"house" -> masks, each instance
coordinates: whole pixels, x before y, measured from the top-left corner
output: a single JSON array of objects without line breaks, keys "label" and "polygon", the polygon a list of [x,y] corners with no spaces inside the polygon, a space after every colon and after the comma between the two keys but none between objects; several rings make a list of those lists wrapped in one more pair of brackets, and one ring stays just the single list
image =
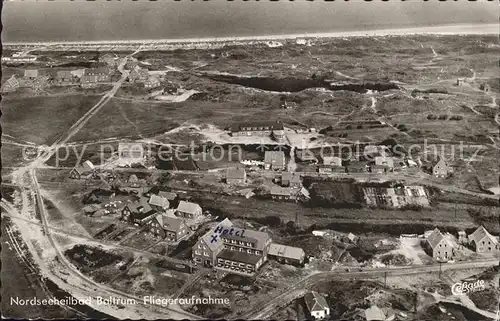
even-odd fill
[{"label": "house", "polygon": [[160,80],[156,77],[149,77],[144,83],[145,88],[149,89],[159,87],[161,84]]},{"label": "house", "polygon": [[365,319],[368,321],[390,321],[395,320],[396,315],[395,314],[394,310],[393,310],[389,308],[380,308],[376,305],[372,305],[371,307],[364,310]]},{"label": "house", "polygon": [[123,160],[137,159],[141,159],[145,156],[144,149],[142,143],[119,143],[118,148],[118,152],[119,158]]},{"label": "house", "polygon": [[330,309],[327,303],[325,298],[317,292],[311,291],[304,296],[304,300],[307,308],[309,312],[314,319],[324,319],[330,315]]},{"label": "house", "polygon": [[428,254],[432,256],[434,259],[441,260],[451,260],[453,256],[453,248],[452,244],[448,241],[440,231],[436,227],[426,238],[424,243],[424,247]]},{"label": "house", "polygon": [[[84,79],[88,82],[109,82],[111,81],[109,68],[106,66],[100,66],[102,67],[91,68],[85,69],[84,76],[83,78],[82,76],[82,83]],[[85,78],[85,76],[94,76],[90,78]]]},{"label": "house", "polygon": [[235,137],[242,136],[267,137],[270,137],[274,139],[279,142],[283,141],[285,137],[283,123],[279,121],[262,121],[260,122],[251,122],[234,124],[231,128],[231,135]]},{"label": "house", "polygon": [[287,109],[292,109],[297,107],[297,103],[295,102],[288,102],[285,100],[280,103],[280,108]]},{"label": "house", "polygon": [[95,170],[95,168],[91,161],[87,160],[80,166],[75,167],[70,171],[69,176],[70,178],[74,179],[78,179],[87,178],[94,174]]},{"label": "house", "polygon": [[469,239],[469,244],[473,246],[474,250],[478,253],[488,253],[500,250],[499,243],[496,237],[490,234],[484,227],[485,226],[481,226],[469,236],[468,241]]},{"label": "house", "polygon": [[185,201],[180,201],[176,209],[176,215],[180,217],[191,219],[199,218],[202,214],[202,208],[198,204]]},{"label": "house", "polygon": [[285,155],[283,151],[265,151],[264,160],[264,165],[265,169],[270,170],[284,170],[286,165]]},{"label": "house", "polygon": [[272,186],[270,191],[271,197],[274,200],[287,201],[296,201],[298,198],[298,193],[297,189],[289,187]]},{"label": "house", "polygon": [[15,91],[20,87],[20,83],[16,75],[12,75],[9,79],[6,80],[2,86],[2,92],[11,92]]},{"label": "house", "polygon": [[246,179],[246,172],[244,168],[241,168],[238,167],[234,168],[228,168],[226,171],[225,178],[225,182],[228,184],[232,184],[245,183]]},{"label": "house", "polygon": [[153,208],[157,210],[158,211],[163,211],[169,208],[169,202],[167,199],[153,194],[154,195],[151,195],[149,200],[148,202],[151,206]]},{"label": "house", "polygon": [[213,267],[220,270],[247,275],[253,275],[267,260],[267,256],[270,245],[272,241],[268,234],[264,232],[237,228],[227,218],[199,239],[193,248],[193,259],[195,263],[200,263],[208,267]]},{"label": "house", "polygon": [[289,264],[295,264],[299,265],[304,263],[305,256],[305,252],[302,248],[294,247],[273,243],[271,243],[268,253],[268,257],[276,260],[279,262]]},{"label": "house", "polygon": [[323,159],[323,164],[326,165],[340,167],[342,166],[342,160],[340,157],[328,156],[324,156]]},{"label": "house", "polygon": [[147,69],[145,69],[141,68],[137,66],[133,69],[132,69],[128,76],[128,81],[134,83],[145,82],[149,77],[149,73]]},{"label": "house", "polygon": [[27,80],[34,80],[38,78],[39,76],[39,71],[36,69],[29,69],[24,71],[24,78]]},{"label": "house", "polygon": [[308,149],[305,149],[301,150],[296,150],[295,155],[298,161],[306,163],[316,163],[319,161],[318,160],[314,154]]},{"label": "house", "polygon": [[161,213],[162,214],[157,214],[154,218],[146,223],[149,228],[149,231],[154,235],[170,241],[177,242],[183,239],[189,235],[190,230],[183,219],[178,218],[167,214]]},{"label": "house", "polygon": [[125,206],[122,211],[121,219],[131,224],[142,225],[146,224],[149,220],[154,218],[154,214],[157,212],[148,204],[147,198],[140,198],[140,200],[133,203],[130,203]]},{"label": "house", "polygon": [[75,79],[75,76],[68,70],[64,70],[60,71],[57,71],[56,76],[56,81],[60,84],[69,84],[74,83]]},{"label": "house", "polygon": [[283,187],[290,187],[294,188],[301,187],[302,185],[300,175],[292,172],[284,172],[281,174],[280,185]]},{"label": "house", "polygon": [[438,157],[438,159],[432,163],[431,167],[432,175],[443,178],[448,176],[450,172],[450,169],[446,163],[443,157]]}]

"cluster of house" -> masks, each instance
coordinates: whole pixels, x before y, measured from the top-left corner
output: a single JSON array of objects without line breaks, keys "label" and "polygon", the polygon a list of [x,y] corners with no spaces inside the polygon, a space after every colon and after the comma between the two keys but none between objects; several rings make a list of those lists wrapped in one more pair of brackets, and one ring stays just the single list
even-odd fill
[{"label": "cluster of house", "polygon": [[131,203],[126,204],[121,213],[121,219],[127,223],[144,227],[146,231],[157,237],[173,242],[177,242],[184,239],[190,235],[193,228],[199,224],[203,216],[202,209],[198,204],[181,200],[180,202],[177,195],[172,192],[159,191],[150,195],[149,199],[142,196],[136,201]]},{"label": "cluster of house", "polygon": [[111,82],[111,77],[115,70],[117,63],[117,61],[115,57],[109,54],[99,57],[99,61],[91,68],[87,68],[74,70],[58,70],[54,72],[52,71],[41,71],[37,69],[29,69],[24,71],[23,77],[18,77],[17,75],[13,75],[3,84],[2,89],[3,92],[11,92],[16,90],[21,87],[29,87],[35,90],[43,88],[50,83],[63,86],[64,85],[74,85],[79,83],[83,88],[93,87],[100,83],[107,83]]},{"label": "cluster of house", "polygon": [[161,84],[161,82],[159,78],[155,76],[149,74],[149,71],[137,65],[132,65],[134,66],[130,66],[131,70],[128,76],[128,81],[131,83],[142,83],[146,89],[151,89],[159,87]]},{"label": "cluster of house", "polygon": [[[436,260],[443,261],[451,260],[455,254],[455,250],[457,245],[453,238],[447,237],[437,228],[425,235],[425,240],[422,245],[425,251]],[[499,242],[497,238],[489,233],[482,225],[467,237],[465,231],[460,231],[459,234],[458,243],[469,247],[478,253],[491,253],[500,250]]]},{"label": "cluster of house", "polygon": [[303,264],[306,255],[302,249],[274,243],[268,233],[249,229],[236,228],[229,219],[225,219],[199,238],[192,250],[192,256],[194,263],[223,271],[236,273],[246,275],[252,275],[270,258],[275,259],[281,262],[291,264]]},{"label": "cluster of house", "polygon": [[429,207],[430,205],[428,197],[423,186],[418,186],[385,187],[365,187],[362,189],[365,202],[368,206],[375,207],[381,207],[400,208],[412,205],[422,207]]},{"label": "cluster of house", "polygon": [[275,177],[274,181],[276,185],[273,185],[270,190],[270,195],[273,200],[284,201],[301,201],[309,199],[309,193],[307,189],[302,186],[301,178],[299,174],[294,172],[282,172]]}]

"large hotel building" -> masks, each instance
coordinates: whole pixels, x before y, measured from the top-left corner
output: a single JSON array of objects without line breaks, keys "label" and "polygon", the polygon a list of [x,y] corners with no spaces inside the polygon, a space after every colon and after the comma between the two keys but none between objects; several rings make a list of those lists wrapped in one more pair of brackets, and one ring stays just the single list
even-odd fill
[{"label": "large hotel building", "polygon": [[198,240],[192,250],[193,261],[197,264],[202,264],[203,266],[216,268],[222,270],[245,274],[253,274],[264,264],[267,259],[267,255],[272,241],[270,237],[267,233],[251,230],[236,228],[227,218]]}]

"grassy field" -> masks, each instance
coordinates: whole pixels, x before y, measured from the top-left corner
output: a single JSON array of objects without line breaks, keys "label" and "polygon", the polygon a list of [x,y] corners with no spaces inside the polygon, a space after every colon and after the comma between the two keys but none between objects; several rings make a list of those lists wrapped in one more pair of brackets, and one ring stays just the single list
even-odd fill
[{"label": "grassy field", "polygon": [[4,134],[11,135],[17,139],[35,143],[36,144],[50,144],[69,128],[87,111],[100,99],[97,97],[91,97],[80,95],[73,95],[69,96],[39,97],[3,100],[2,113],[3,113],[1,123]]}]

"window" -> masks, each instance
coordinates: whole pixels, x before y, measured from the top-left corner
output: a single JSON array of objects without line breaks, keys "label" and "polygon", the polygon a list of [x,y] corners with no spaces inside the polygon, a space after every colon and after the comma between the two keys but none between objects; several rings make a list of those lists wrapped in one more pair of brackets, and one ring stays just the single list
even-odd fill
[{"label": "window", "polygon": [[205,256],[209,256],[208,252],[204,251],[203,254]]},{"label": "window", "polygon": [[247,253],[251,254],[253,252],[249,249],[248,248]]},{"label": "window", "polygon": [[200,255],[201,254],[199,250],[195,250],[195,253],[196,255]]},{"label": "window", "polygon": [[256,256],[257,255],[261,255],[261,252],[259,251],[255,251]]},{"label": "window", "polygon": [[232,246],[231,245],[230,250],[234,250],[233,251],[236,249],[234,248],[236,247]]},{"label": "window", "polygon": [[239,252],[243,252],[245,250],[243,248],[239,248]]}]

